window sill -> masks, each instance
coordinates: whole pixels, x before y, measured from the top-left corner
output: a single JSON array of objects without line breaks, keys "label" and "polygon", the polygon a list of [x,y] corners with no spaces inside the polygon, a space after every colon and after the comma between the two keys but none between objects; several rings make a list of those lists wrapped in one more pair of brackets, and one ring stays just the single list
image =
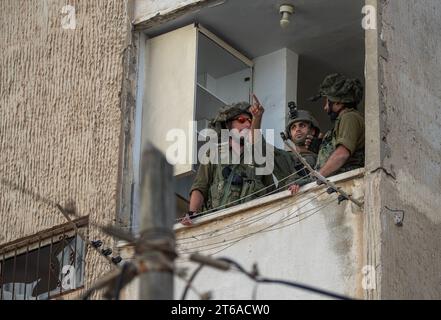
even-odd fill
[{"label": "window sill", "polygon": [[[224,209],[199,217],[193,219],[194,226],[198,226],[230,216],[248,210],[292,197],[290,191],[286,190],[277,193],[252,200],[248,202]],[[330,177],[329,181],[336,183],[354,179],[364,176],[365,170],[364,168],[354,170]],[[302,187],[299,192],[299,195],[325,187],[317,185],[314,181]],[[174,231],[180,231],[183,229],[193,228],[178,223],[174,225]]]}]

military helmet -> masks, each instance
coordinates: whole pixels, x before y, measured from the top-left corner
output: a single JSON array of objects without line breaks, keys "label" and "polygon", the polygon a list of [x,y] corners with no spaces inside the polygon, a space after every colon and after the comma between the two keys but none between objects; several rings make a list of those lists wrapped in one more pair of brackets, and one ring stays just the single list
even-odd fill
[{"label": "military helmet", "polygon": [[364,89],[362,83],[357,79],[351,79],[344,76],[338,73],[330,74],[331,75],[326,76],[320,86],[318,95],[317,95],[309,99],[312,101],[315,101],[322,97],[327,97],[330,101],[334,102],[347,103],[353,103],[358,104],[362,100],[363,96],[363,91]]},{"label": "military helmet", "polygon": [[220,124],[223,129],[226,129],[226,123],[232,120],[241,114],[248,114],[252,119],[252,115],[248,109],[252,106],[247,102],[241,102],[221,107],[217,115],[210,123],[210,127],[215,128]]},{"label": "military helmet", "polygon": [[312,127],[316,129],[316,135],[320,134],[320,130],[319,125],[317,121],[308,111],[304,110],[295,110],[295,112],[290,111],[290,119],[286,127],[286,134],[291,140],[291,126],[295,123],[300,121],[304,121],[310,123]]}]

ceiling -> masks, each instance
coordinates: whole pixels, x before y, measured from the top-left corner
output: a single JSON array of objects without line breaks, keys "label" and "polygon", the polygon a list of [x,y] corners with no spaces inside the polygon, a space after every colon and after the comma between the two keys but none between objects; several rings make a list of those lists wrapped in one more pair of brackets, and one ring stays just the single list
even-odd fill
[{"label": "ceiling", "polygon": [[[147,30],[147,35],[151,37],[164,33],[196,21],[214,33],[250,59],[258,57],[285,47],[290,49],[299,55],[299,62],[298,105],[302,108],[312,111],[319,120],[325,122],[325,128],[330,127],[329,120],[317,106],[310,103],[307,98],[315,93],[324,76],[332,72],[338,72],[364,80],[364,31],[361,26],[363,0],[223,0],[219,0],[204,8]],[[290,17],[291,22],[286,29],[282,29],[279,24],[280,19],[279,6],[286,3],[294,5],[295,13]]]},{"label": "ceiling", "polygon": [[[275,0],[221,0],[210,6],[188,14],[154,28],[147,30],[148,36],[154,36],[191,23],[196,21],[223,39],[251,59],[277,50],[286,47],[302,56],[306,56],[311,60],[326,64],[333,63],[339,69],[351,69],[351,58],[338,59],[341,52],[349,52],[353,55],[364,54],[364,37],[364,31],[361,26],[363,0],[287,0],[283,1]],[[288,27],[283,30],[279,24],[279,5],[286,3],[294,4],[295,12]]]}]

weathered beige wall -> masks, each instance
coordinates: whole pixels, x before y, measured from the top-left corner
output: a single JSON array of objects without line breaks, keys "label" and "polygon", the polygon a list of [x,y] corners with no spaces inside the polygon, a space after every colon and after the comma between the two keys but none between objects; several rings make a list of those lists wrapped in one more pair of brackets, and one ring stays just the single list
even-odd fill
[{"label": "weathered beige wall", "polygon": [[[441,184],[441,75],[439,71],[441,48],[439,33],[441,26],[441,4],[438,0],[412,1],[384,1],[378,0],[379,27],[378,32],[378,69],[379,87],[371,87],[372,91],[379,88],[379,98],[377,119],[368,130],[367,138],[379,136],[379,142],[374,141],[377,148],[369,154],[368,164],[371,170],[375,170],[375,163],[379,163],[375,174],[368,175],[366,199],[368,206],[367,214],[377,214],[380,220],[371,219],[371,238],[379,233],[379,241],[371,241],[371,252],[370,263],[374,263],[380,276],[378,283],[378,295],[373,297],[387,299],[441,299],[440,275],[441,265],[441,199],[440,194]],[[394,223],[394,213],[387,210],[386,206],[392,209],[404,210],[405,214],[403,227],[397,227]],[[373,59],[368,66],[375,68]],[[371,208],[375,207],[376,213],[369,209],[369,203]]]},{"label": "weathered beige wall", "polygon": [[[122,124],[127,99],[123,99],[127,90],[122,88],[126,73],[125,58],[130,45],[130,20],[128,16],[128,1],[78,1],[6,0],[0,2],[0,179],[0,244],[52,227],[65,221],[57,209],[29,194],[34,193],[62,205],[72,202],[80,215],[90,215],[90,222],[109,223],[115,219],[120,193],[119,177],[122,157],[120,145],[125,132]],[[100,276],[109,266],[90,249],[87,260],[88,276],[87,283]],[[76,8],[76,30],[63,30],[61,8],[69,2]],[[112,246],[111,239],[98,234],[95,227],[90,229],[91,239],[98,238],[104,239],[105,244]]]}]

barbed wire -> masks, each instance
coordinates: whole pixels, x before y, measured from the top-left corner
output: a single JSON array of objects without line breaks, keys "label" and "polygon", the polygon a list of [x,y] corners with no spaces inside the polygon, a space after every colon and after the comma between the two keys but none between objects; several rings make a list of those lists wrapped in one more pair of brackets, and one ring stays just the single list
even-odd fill
[{"label": "barbed wire", "polygon": [[[121,268],[111,260],[112,258],[106,255],[90,240],[81,232],[74,221],[70,217],[70,215],[76,215],[76,211],[75,213],[74,210],[65,208],[58,203],[43,196],[35,192],[19,186],[3,178],[0,178],[0,182],[4,185],[9,188],[20,192],[31,197],[35,201],[43,203],[52,207],[62,214],[62,215],[75,232],[76,235],[80,236],[86,243],[88,245],[102,257],[106,259],[109,263],[117,268]],[[84,258],[80,257],[82,262],[86,262]],[[91,225],[91,222],[88,223]]]},{"label": "barbed wire", "polygon": [[236,267],[239,271],[248,277],[252,280],[259,283],[276,284],[280,284],[312,292],[334,298],[344,300],[351,300],[351,298],[335,293],[331,292],[321,289],[313,287],[309,285],[303,284],[296,282],[278,279],[273,279],[260,276],[257,272],[249,272],[244,269],[239,263],[230,258],[226,258],[222,257],[217,259],[218,260],[227,262],[232,265]]},{"label": "barbed wire", "polygon": [[[253,264],[253,270],[249,272],[233,259],[224,257],[216,258],[212,258],[196,254],[191,257],[192,262],[198,262],[199,266],[194,270],[187,283],[193,283],[197,276],[205,265],[219,269],[223,271],[234,272],[238,272],[241,274],[245,275],[257,284],[276,284],[283,285],[317,294],[323,295],[331,298],[343,300],[352,300],[351,298],[337,293],[318,288],[302,283],[280,279],[274,279],[261,276],[259,273],[257,264]],[[186,286],[183,291],[181,296],[181,300],[185,300],[189,288]]]},{"label": "barbed wire", "polygon": [[[326,191],[315,196],[305,199],[301,203],[306,202],[304,205],[288,213],[289,214],[275,222],[258,230],[239,237],[234,237],[225,241],[211,243],[198,246],[194,246],[187,250],[179,250],[173,249],[175,255],[170,256],[170,252],[156,245],[148,245],[150,240],[144,238],[144,250],[158,251],[163,259],[159,259],[159,270],[163,266],[164,270],[171,272],[186,282],[186,290],[184,296],[190,289],[196,292],[201,299],[204,295],[198,294],[192,284],[197,274],[202,268],[202,264],[197,268],[198,272],[188,279],[185,279],[173,266],[173,260],[182,255],[191,252],[196,249],[202,249],[199,251],[211,251],[214,249],[223,248],[211,254],[213,255],[217,254],[245,239],[264,232],[269,232],[288,227],[310,217],[316,213],[330,205],[336,199],[331,199],[320,206],[301,212],[301,209],[316,199],[323,195]],[[121,289],[136,276],[142,273],[153,271],[153,268],[137,268],[136,275],[132,265],[125,263],[122,268],[116,264],[112,263],[109,257],[105,255],[87,238],[79,231],[77,226],[69,216],[73,212],[70,212],[59,204],[42,196],[1,179],[2,184],[5,184],[33,197],[34,200],[43,202],[57,209],[65,218],[79,236],[96,251],[115,267],[118,269],[108,275],[109,280],[98,282],[99,285],[93,286],[87,291],[87,299],[93,291],[107,286],[109,283],[113,283],[113,297],[118,300]],[[198,239],[195,237],[210,234],[211,238],[215,238],[224,236],[246,226],[250,226],[276,213],[280,212],[293,204],[288,204],[268,213],[271,209],[265,210],[258,215],[237,222],[228,226],[226,231],[212,236],[216,233],[225,229],[220,229],[208,232],[187,238],[179,239],[177,242],[188,239],[189,241],[178,243],[177,247],[201,241],[206,239]],[[347,299],[347,297],[332,293],[305,285],[284,280],[264,278],[252,273],[248,272],[232,259],[226,258],[221,258],[216,260],[227,262],[237,270],[249,277],[257,283],[272,283],[286,285],[340,299]],[[228,203],[194,215],[193,218],[209,215],[220,209],[242,201],[275,186],[276,182],[253,193]],[[285,189],[299,181],[311,177],[311,172],[308,175],[301,177],[286,185],[277,188],[269,193],[258,196],[257,199],[267,196],[280,190]],[[304,165],[301,169],[285,177],[277,182],[280,183],[294,176],[306,168]],[[283,224],[298,217],[304,215],[302,219],[288,224]],[[128,278],[126,273],[131,269],[131,274]],[[135,242],[139,241],[143,238],[139,238]],[[130,281],[126,280],[131,277]]]}]

